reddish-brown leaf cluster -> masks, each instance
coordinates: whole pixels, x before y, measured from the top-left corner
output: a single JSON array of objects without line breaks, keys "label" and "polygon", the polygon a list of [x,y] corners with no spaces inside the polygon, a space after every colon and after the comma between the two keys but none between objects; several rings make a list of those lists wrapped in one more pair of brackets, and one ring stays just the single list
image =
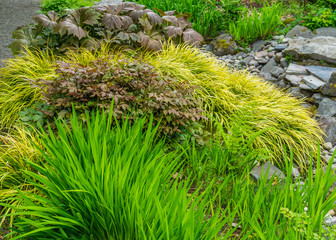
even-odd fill
[{"label": "reddish-brown leaf cluster", "polygon": [[114,102],[113,112],[118,119],[128,116],[132,119],[145,114],[153,114],[155,125],[161,121],[160,126],[164,133],[172,134],[178,132],[187,127],[191,122],[205,120],[204,112],[200,107],[200,102],[195,99],[193,95],[195,88],[186,83],[179,83],[173,78],[169,77],[161,78],[151,65],[140,61],[132,61],[122,57],[118,62],[107,61],[109,59],[99,59],[85,66],[77,63],[58,62],[57,71],[59,76],[51,81],[39,81],[38,85],[41,89],[45,100],[49,105],[53,106],[53,111],[56,113],[67,111],[71,113],[72,103],[79,114],[83,113],[88,110],[99,108],[109,109],[113,100]]}]

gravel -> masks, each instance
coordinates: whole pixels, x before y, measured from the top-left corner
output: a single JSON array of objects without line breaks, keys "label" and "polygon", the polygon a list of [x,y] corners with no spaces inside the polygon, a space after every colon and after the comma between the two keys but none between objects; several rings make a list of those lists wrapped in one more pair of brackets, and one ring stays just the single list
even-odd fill
[{"label": "gravel", "polygon": [[[12,41],[11,37],[13,31],[20,27],[25,26],[33,22],[32,17],[38,13],[36,12],[40,9],[39,7],[42,0],[0,0],[0,57],[0,61],[9,58],[13,57],[11,51],[8,47]],[[4,66],[4,64],[0,62],[0,67]]]}]

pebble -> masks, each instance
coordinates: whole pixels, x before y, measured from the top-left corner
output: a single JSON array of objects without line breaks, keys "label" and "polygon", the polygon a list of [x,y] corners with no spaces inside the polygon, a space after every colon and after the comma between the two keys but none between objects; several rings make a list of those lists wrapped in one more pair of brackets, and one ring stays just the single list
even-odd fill
[{"label": "pebble", "polygon": [[323,147],[325,148],[323,149],[330,150],[333,148],[333,147],[331,142],[326,142]]}]

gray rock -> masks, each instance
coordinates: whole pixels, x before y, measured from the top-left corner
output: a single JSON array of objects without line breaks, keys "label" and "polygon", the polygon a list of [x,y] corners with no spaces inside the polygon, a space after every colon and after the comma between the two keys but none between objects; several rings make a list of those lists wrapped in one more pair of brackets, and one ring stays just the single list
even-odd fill
[{"label": "gray rock", "polygon": [[328,98],[324,98],[320,103],[318,108],[317,109],[317,115],[320,116],[333,117],[336,113],[336,102]]},{"label": "gray rock", "polygon": [[335,72],[336,72],[336,68],[329,67],[317,66],[306,66],[307,71],[311,74],[326,82],[328,82],[330,78],[332,73]]},{"label": "gray rock", "polygon": [[278,81],[276,85],[281,88],[286,88],[287,85],[286,84],[284,80],[280,80],[279,83]]},{"label": "gray rock", "polygon": [[312,31],[305,27],[298,25],[297,25],[286,34],[286,38],[300,37],[307,38],[313,38],[315,36]]},{"label": "gray rock", "polygon": [[220,56],[231,54],[231,55],[236,54],[237,50],[237,45],[232,37],[233,36],[231,36],[227,34],[223,34],[214,39],[212,43],[214,47],[213,46],[213,51],[215,55]]},{"label": "gray rock", "polygon": [[282,41],[284,43],[288,43],[289,39],[290,38],[283,38]]},{"label": "gray rock", "polygon": [[277,66],[277,65],[274,59],[272,58],[261,70],[261,72],[272,73],[274,68]]},{"label": "gray rock", "polygon": [[250,173],[250,176],[257,181],[263,176],[265,176],[269,168],[269,171],[267,176],[267,180],[270,180],[274,174],[275,175],[280,179],[284,179],[285,177],[284,173],[280,172],[282,171],[276,167],[268,162],[267,162],[262,166],[257,166],[252,169]]},{"label": "gray rock", "polygon": [[272,83],[276,83],[278,80],[278,79],[273,77],[271,74],[271,73],[262,72],[261,71],[260,76],[266,80],[267,81]]},{"label": "gray rock", "polygon": [[303,77],[299,75],[287,75],[286,74],[285,79],[288,81],[294,86],[299,86],[301,82]]},{"label": "gray rock", "polygon": [[300,99],[304,97],[300,92],[300,88],[298,87],[292,87],[294,88],[289,88],[287,91],[287,93],[293,95],[291,96],[295,96],[295,97]]},{"label": "gray rock", "polygon": [[274,58],[277,63],[279,63],[281,59],[283,56],[281,52],[278,53],[277,52]]},{"label": "gray rock", "polygon": [[319,61],[321,60],[332,64],[336,64],[336,37],[316,37],[312,39],[292,39],[289,41],[289,45],[287,49],[289,54],[292,55],[296,59],[314,59]]},{"label": "gray rock", "polygon": [[320,93],[315,93],[312,97],[315,104],[319,104],[324,98],[325,96]]},{"label": "gray rock", "polygon": [[288,63],[286,59],[287,58],[281,58],[280,61],[280,65],[284,68],[288,67]]},{"label": "gray rock", "polygon": [[331,150],[333,146],[331,142],[325,142],[323,146],[325,148],[323,149],[330,150]]},{"label": "gray rock", "polygon": [[311,76],[304,76],[302,81],[308,86],[315,90],[317,90],[325,84],[326,83],[322,81],[315,77],[310,75]]},{"label": "gray rock", "polygon": [[297,75],[308,75],[308,73],[305,66],[298,65],[293,63],[291,63],[288,67],[286,71],[286,74]]},{"label": "gray rock", "polygon": [[272,75],[277,78],[282,74],[284,73],[284,69],[280,67],[276,66],[274,66],[271,72]]},{"label": "gray rock", "polygon": [[336,37],[336,28],[330,27],[321,27],[323,28],[319,28],[314,31],[315,33],[316,31],[316,35],[319,36],[323,36]]},{"label": "gray rock", "polygon": [[328,82],[322,87],[321,92],[326,95],[330,96],[334,96],[335,98],[336,94],[336,72],[333,72],[330,77]]},{"label": "gray rock", "polygon": [[288,44],[279,44],[274,47],[276,51],[282,51],[286,49],[287,45]]},{"label": "gray rock", "polygon": [[298,169],[299,168],[293,167],[292,168],[291,174],[293,178],[298,178],[300,175],[300,173]]},{"label": "gray rock", "polygon": [[334,146],[336,143],[336,119],[332,117],[318,117],[317,121],[320,127],[323,131],[325,133],[324,140],[327,142],[331,142]]},{"label": "gray rock", "polygon": [[324,220],[323,224],[324,223],[326,225],[327,225],[331,226],[336,224],[336,217],[331,216],[327,216]]},{"label": "gray rock", "polygon": [[255,53],[255,57],[259,58],[263,58],[267,56],[268,54],[267,50],[263,50],[265,51],[260,51]]},{"label": "gray rock", "polygon": [[249,64],[249,62],[255,58],[252,56],[248,56],[242,60],[241,64],[244,66],[250,65]]},{"label": "gray rock", "polygon": [[261,64],[265,64],[269,61],[264,58],[257,58],[256,56],[255,60],[259,63]]},{"label": "gray rock", "polygon": [[252,51],[257,52],[261,50],[266,46],[270,44],[269,43],[268,41],[261,40],[259,40],[255,42],[252,45]]},{"label": "gray rock", "polygon": [[303,83],[301,83],[300,82],[299,87],[301,90],[305,90],[309,91],[313,90],[311,87]]},{"label": "gray rock", "polygon": [[213,45],[211,44],[209,44],[205,46],[204,50],[207,51],[212,52],[213,50]]},{"label": "gray rock", "polygon": [[249,63],[250,66],[258,66],[259,65],[258,61],[254,60],[251,60]]}]

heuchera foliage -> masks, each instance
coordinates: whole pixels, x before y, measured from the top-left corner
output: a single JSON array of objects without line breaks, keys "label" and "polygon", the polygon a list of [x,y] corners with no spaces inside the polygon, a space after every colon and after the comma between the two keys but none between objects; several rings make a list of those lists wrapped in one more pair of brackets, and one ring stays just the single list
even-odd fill
[{"label": "heuchera foliage", "polygon": [[198,47],[203,40],[202,35],[192,29],[188,19],[190,14],[180,14],[175,11],[164,12],[159,11],[160,15],[149,9],[145,9],[145,6],[132,3],[127,2],[117,5],[99,5],[91,7],[84,7],[61,14],[51,11],[45,14],[39,14],[33,18],[39,24],[31,25],[27,28],[22,28],[12,32],[15,39],[10,46],[14,54],[18,53],[23,50],[23,46],[36,47],[43,49],[47,47],[56,51],[62,51],[79,47],[93,48],[100,44],[98,40],[134,48],[143,47],[149,50],[156,51],[162,49],[162,43],[169,39],[177,43],[189,43]]},{"label": "heuchera foliage", "polygon": [[206,119],[201,108],[201,103],[192,96],[195,88],[186,83],[181,83],[170,77],[161,78],[153,67],[148,64],[139,61],[122,58],[116,62],[108,61],[108,59],[99,59],[90,63],[86,66],[78,63],[74,63],[58,62],[57,72],[59,76],[53,80],[41,80],[36,84],[41,88],[44,100],[53,108],[43,112],[47,115],[54,116],[56,112],[59,117],[70,116],[73,104],[78,114],[85,116],[84,112],[100,108],[109,109],[112,102],[114,102],[113,110],[117,119],[121,119],[127,116],[132,120],[145,114],[153,114],[155,125],[161,121],[160,127],[163,133],[173,134],[177,133],[186,128],[192,122]]}]

